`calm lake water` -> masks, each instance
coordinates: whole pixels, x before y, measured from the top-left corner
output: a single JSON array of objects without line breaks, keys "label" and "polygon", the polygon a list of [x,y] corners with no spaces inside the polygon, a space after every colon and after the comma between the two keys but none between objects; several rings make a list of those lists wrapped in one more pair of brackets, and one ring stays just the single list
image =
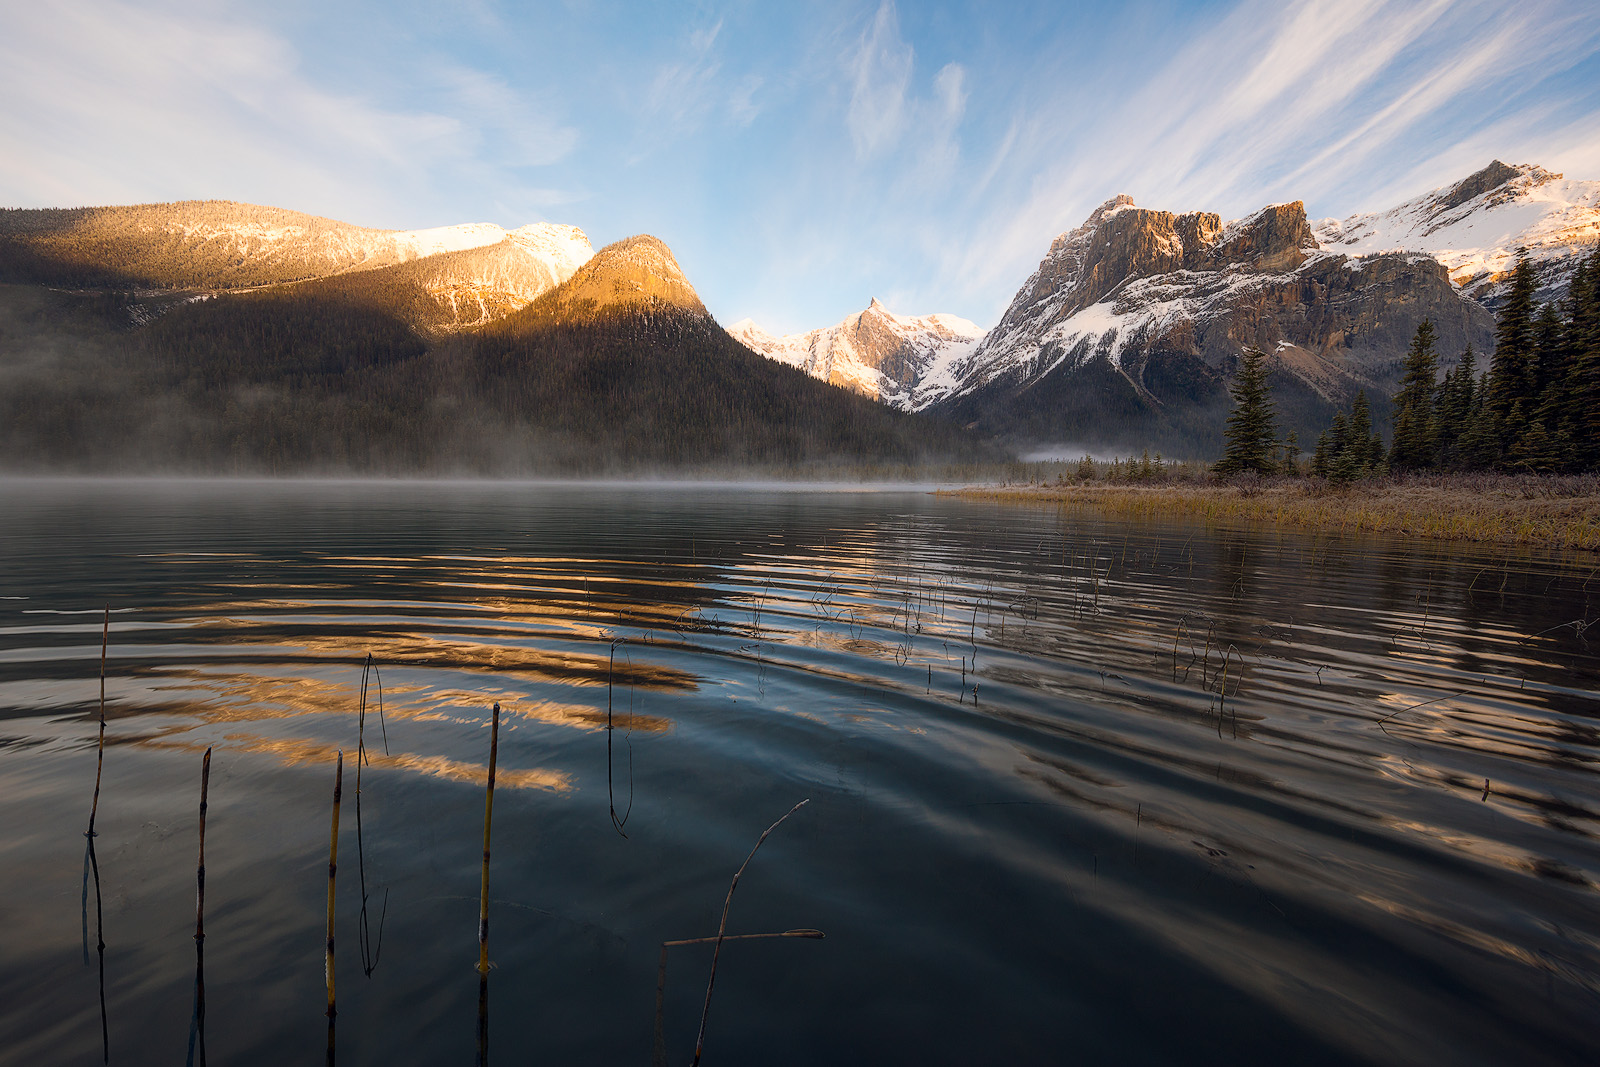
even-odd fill
[{"label": "calm lake water", "polygon": [[[195,888],[202,753],[212,749],[205,851],[204,1055],[220,1065],[310,1064],[325,1056],[324,911],[336,752],[345,752],[336,898],[337,1058],[343,1064],[472,1063],[479,1047],[478,906],[491,705],[501,704],[492,849],[486,1054],[496,1062],[648,1064],[657,1053],[657,982],[663,942],[715,936],[730,881],[766,827],[805,799],[752,858],[728,910],[727,934],[819,929],[827,936],[724,942],[705,1033],[705,1064],[936,1063],[1592,1063],[1600,1059],[1600,801],[1596,559],[1287,532],[1113,521],[1045,507],[974,504],[924,493],[621,486],[0,482],[0,1064],[182,1063],[195,1030]],[[659,1032],[667,1063],[692,1060],[713,947],[669,947]],[[107,722],[93,869],[84,855],[97,766],[101,611],[110,604]],[[363,663],[373,656],[358,804],[355,778]]]}]

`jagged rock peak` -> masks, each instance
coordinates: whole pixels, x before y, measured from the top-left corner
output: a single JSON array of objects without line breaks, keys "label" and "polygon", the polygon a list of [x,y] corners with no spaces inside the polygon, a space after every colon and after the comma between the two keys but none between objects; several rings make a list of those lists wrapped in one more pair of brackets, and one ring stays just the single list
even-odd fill
[{"label": "jagged rock peak", "polygon": [[599,250],[551,295],[561,308],[566,309],[582,303],[591,303],[595,309],[621,304],[640,303],[662,303],[705,315],[706,310],[666,244],[652,235],[638,235],[618,241]]},{"label": "jagged rock peak", "polygon": [[1318,250],[1319,244],[1308,222],[1303,202],[1295,201],[1290,203],[1270,205],[1243,219],[1229,225],[1223,232],[1216,254],[1224,262],[1246,264],[1264,270],[1287,270],[1300,266],[1309,254]]}]

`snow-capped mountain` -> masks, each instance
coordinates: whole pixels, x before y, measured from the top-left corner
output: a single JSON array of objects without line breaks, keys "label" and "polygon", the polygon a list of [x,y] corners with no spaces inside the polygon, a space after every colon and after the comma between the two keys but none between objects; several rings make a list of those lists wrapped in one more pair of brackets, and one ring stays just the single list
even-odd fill
[{"label": "snow-capped mountain", "polygon": [[568,279],[594,255],[586,235],[574,225],[534,224],[508,232],[500,242],[451,254],[429,255],[410,265],[418,282],[436,303],[441,311],[435,329],[468,329],[487,324],[526,305]]},{"label": "snow-capped mountain", "polygon": [[429,257],[491,247],[507,241],[563,279],[592,253],[586,237],[576,227],[541,224],[510,231],[485,222],[418,230],[372,229],[278,208],[224,201],[188,201],[164,204],[74,209],[0,210],[0,266],[30,272],[17,281],[58,281],[215,290],[279,284],[399,265]]},{"label": "snow-capped mountain", "polygon": [[1427,252],[1446,266],[1454,283],[1471,297],[1491,307],[1503,296],[1520,247],[1526,247],[1539,283],[1540,301],[1563,297],[1580,256],[1600,240],[1600,182],[1574,180],[1532,164],[1510,166],[1498,160],[1455,184],[1436,189],[1381,213],[1356,214],[1342,220],[1324,219],[1313,229],[1322,247],[1354,256],[1393,251]]},{"label": "snow-capped mountain", "polygon": [[442,251],[390,266],[354,270],[303,284],[319,291],[361,294],[368,303],[384,303],[401,312],[413,327],[430,334],[482,327],[524,307],[573,276],[594,254],[585,234],[574,225],[535,224],[507,232],[489,226],[504,236],[497,242],[457,251]]},{"label": "snow-capped mountain", "polygon": [[1225,226],[1214,212],[1173,213],[1141,208],[1122,195],[1098,207],[1080,227],[1058,237],[994,329],[973,350],[934,362],[917,388],[912,406],[1015,438],[1114,444],[1142,442],[1210,449],[1227,407],[1225,380],[1243,347],[1253,344],[1273,354],[1280,408],[1290,429],[1307,430],[1362,386],[1380,394],[1389,390],[1400,355],[1422,317],[1433,319],[1443,352],[1452,357],[1470,342],[1483,350],[1492,337],[1492,316],[1457,292],[1443,267],[1429,255],[1384,252],[1358,259],[1321,249],[1300,202],[1272,205]]},{"label": "snow-capped mountain", "polygon": [[893,314],[874,298],[866,310],[837,324],[799,334],[775,337],[747,318],[728,327],[729,334],[753,351],[797,368],[821,380],[840,385],[903,410],[910,408],[916,388],[931,365],[954,360],[971,351],[983,337],[983,330],[968,320],[947,313],[914,317]]},{"label": "snow-capped mountain", "polygon": [[130,312],[136,322],[147,321],[171,306],[172,291],[216,292],[303,283],[330,294],[354,295],[399,311],[415,328],[432,333],[481,326],[518,309],[572,276],[594,253],[584,232],[574,226],[540,223],[508,231],[488,222],[415,230],[377,230],[277,208],[221,201],[193,201],[164,204],[78,209],[0,210],[0,281],[142,291]]}]

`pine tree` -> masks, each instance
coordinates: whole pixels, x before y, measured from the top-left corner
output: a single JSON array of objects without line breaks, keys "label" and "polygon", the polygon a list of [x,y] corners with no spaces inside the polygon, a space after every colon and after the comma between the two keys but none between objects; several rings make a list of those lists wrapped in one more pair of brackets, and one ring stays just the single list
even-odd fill
[{"label": "pine tree", "polygon": [[[1325,478],[1329,476],[1330,472],[1331,457],[1333,453],[1332,440],[1334,429],[1330,427],[1322,432],[1318,437],[1310,467],[1310,472],[1313,476]],[[1341,413],[1335,415],[1335,425],[1341,425],[1343,417]]]},{"label": "pine tree", "polygon": [[1460,467],[1459,442],[1473,411],[1475,359],[1470,343],[1453,369],[1447,373],[1438,388],[1435,403],[1435,425],[1439,465],[1448,468]]},{"label": "pine tree", "polygon": [[1297,476],[1302,473],[1300,463],[1301,451],[1297,431],[1290,431],[1284,443],[1280,467],[1283,472]]},{"label": "pine tree", "polygon": [[1560,387],[1566,376],[1566,358],[1568,354],[1563,316],[1553,303],[1544,303],[1533,326],[1533,358],[1531,362],[1531,395],[1543,402],[1552,386]]},{"label": "pine tree", "polygon": [[1560,426],[1570,442],[1570,468],[1591,470],[1600,467],[1600,245],[1575,272],[1569,296],[1569,313],[1566,334],[1569,357],[1568,372],[1562,386]]},{"label": "pine tree", "polygon": [[1534,398],[1535,331],[1533,318],[1534,276],[1525,248],[1521,248],[1506,303],[1499,313],[1496,331],[1496,344],[1489,371],[1488,409],[1497,423],[1497,435],[1506,438],[1501,444],[1509,449],[1511,439],[1519,430],[1519,409],[1525,409]]},{"label": "pine tree", "polygon": [[1488,469],[1496,463],[1501,453],[1498,424],[1489,402],[1490,375],[1486,372],[1477,379],[1473,402],[1457,446],[1462,468],[1473,470]]},{"label": "pine tree", "polygon": [[1244,349],[1234,383],[1229,388],[1235,404],[1224,429],[1225,452],[1222,458],[1213,467],[1218,474],[1230,474],[1248,471],[1271,473],[1274,468],[1272,455],[1275,438],[1275,413],[1268,386],[1264,354],[1254,346]]},{"label": "pine tree", "polygon": [[1349,448],[1356,465],[1356,476],[1364,476],[1382,454],[1381,440],[1373,435],[1369,403],[1364,389],[1358,391],[1353,402],[1349,423]]},{"label": "pine tree", "polygon": [[1425,318],[1418,328],[1406,356],[1399,390],[1393,397],[1395,416],[1392,446],[1388,456],[1390,466],[1402,470],[1420,470],[1433,466],[1437,458],[1437,436],[1433,403],[1436,381],[1437,358],[1434,326]]}]

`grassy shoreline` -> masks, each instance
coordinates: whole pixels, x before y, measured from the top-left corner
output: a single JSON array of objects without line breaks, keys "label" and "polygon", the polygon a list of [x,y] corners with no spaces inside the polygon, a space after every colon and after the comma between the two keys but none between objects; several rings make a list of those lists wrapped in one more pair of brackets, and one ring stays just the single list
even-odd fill
[{"label": "grassy shoreline", "polygon": [[1242,520],[1324,531],[1366,531],[1437,540],[1600,551],[1600,479],[1592,476],[1558,478],[1531,476],[1456,475],[1391,477],[1337,486],[1315,479],[1206,481],[1135,484],[1074,483],[984,486],[942,491],[941,495],[1008,502],[1049,502],[1134,517],[1182,516],[1218,520]]}]

